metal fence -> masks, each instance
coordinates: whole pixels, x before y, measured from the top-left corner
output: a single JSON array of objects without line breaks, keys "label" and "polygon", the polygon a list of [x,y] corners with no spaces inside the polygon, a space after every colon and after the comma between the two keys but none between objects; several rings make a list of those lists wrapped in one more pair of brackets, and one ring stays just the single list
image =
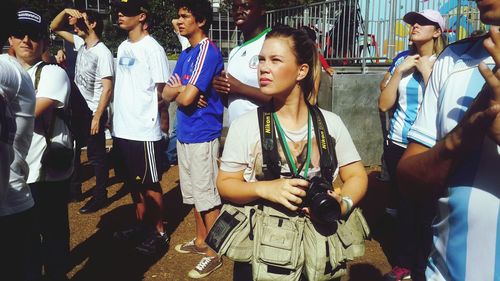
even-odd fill
[{"label": "metal fence", "polygon": [[[445,33],[450,43],[470,36],[474,31],[487,29],[479,20],[479,13],[476,7],[475,1],[469,0],[330,0],[327,1],[283,9],[268,11],[266,17],[268,27],[278,23],[290,25],[294,27],[308,26],[316,30],[318,46],[325,57],[332,65],[359,65],[363,67],[367,65],[388,63],[398,53],[407,48],[410,28],[402,19],[407,12],[428,9],[438,10],[444,17],[446,22],[446,28]],[[220,47],[224,56],[227,56],[232,48],[239,44],[241,35],[235,26],[229,11],[225,10],[219,10],[220,1],[216,0],[213,5],[218,8],[214,12],[214,20],[208,36]],[[86,3],[87,7],[106,12],[109,7],[109,0],[74,0]]]},{"label": "metal fence", "polygon": [[370,64],[387,63],[398,53],[407,48],[410,26],[403,22],[402,18],[407,12],[428,9],[438,10],[445,17],[446,27],[445,33],[449,43],[465,38],[475,31],[486,29],[479,21],[479,14],[476,7],[475,1],[461,0],[341,0],[332,0],[319,3],[271,11],[267,12],[267,24],[272,25],[278,23],[286,24],[296,27],[305,25],[315,29],[318,35],[318,43],[325,58],[333,64],[341,65],[354,64]]}]

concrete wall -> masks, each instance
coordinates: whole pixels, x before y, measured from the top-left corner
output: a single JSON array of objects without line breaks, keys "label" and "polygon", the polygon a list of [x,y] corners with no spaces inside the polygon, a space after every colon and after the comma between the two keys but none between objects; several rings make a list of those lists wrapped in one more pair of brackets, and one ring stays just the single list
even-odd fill
[{"label": "concrete wall", "polygon": [[381,130],[381,125],[378,110],[379,83],[383,77],[384,73],[379,73],[375,74],[336,74],[331,78],[324,74],[322,78],[322,84],[320,88],[319,103],[320,107],[331,111],[339,115],[347,127],[365,165],[379,165],[382,152],[383,137]]}]

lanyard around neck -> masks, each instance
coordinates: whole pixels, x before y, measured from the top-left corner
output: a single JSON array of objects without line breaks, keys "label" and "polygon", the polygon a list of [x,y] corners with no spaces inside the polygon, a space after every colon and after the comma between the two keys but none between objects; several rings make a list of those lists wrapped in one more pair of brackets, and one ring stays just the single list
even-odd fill
[{"label": "lanyard around neck", "polygon": [[275,112],[273,112],[273,117],[276,123],[276,126],[279,133],[279,139],[283,149],[285,152],[285,157],[287,161],[290,171],[293,177],[298,177],[303,167],[304,169],[303,178],[307,178],[308,171],[309,167],[312,148],[311,133],[312,129],[311,128],[311,115],[308,111],[308,126],[307,149],[307,155],[305,161],[298,170],[292,156],[286,140],[285,138],[285,134],[281,126],[278,118]]}]

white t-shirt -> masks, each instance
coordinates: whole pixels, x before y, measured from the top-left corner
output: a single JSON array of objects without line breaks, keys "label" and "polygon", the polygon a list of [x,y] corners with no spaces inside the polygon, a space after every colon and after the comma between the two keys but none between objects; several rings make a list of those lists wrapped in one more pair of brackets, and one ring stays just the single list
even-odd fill
[{"label": "white t-shirt", "polygon": [[[266,29],[258,35],[232,50],[229,55],[227,68],[227,72],[242,83],[254,87],[259,88],[258,77],[258,73],[257,73],[259,61],[258,56],[262,48],[266,35],[270,29]],[[230,124],[241,115],[258,107],[259,106],[245,97],[235,94],[230,94],[228,97],[228,116]]]},{"label": "white t-shirt", "polygon": [[[98,42],[97,44],[89,48],[84,45],[80,46],[76,60],[75,73],[75,83],[78,87],[82,95],[85,99],[90,110],[95,113],[99,103],[103,88],[102,79],[108,77],[113,77],[114,73],[113,56],[108,48],[102,42]],[[75,35],[73,37],[79,37]]]},{"label": "white t-shirt", "polygon": [[[45,130],[48,130],[52,117],[52,112],[50,110],[35,120],[35,129],[29,152],[25,160],[29,163],[30,172],[27,182],[31,183],[43,181],[61,181],[69,178],[73,171],[73,165],[69,166],[66,171],[57,171],[46,170],[45,178],[42,178],[41,171],[42,166],[41,161],[42,156],[47,146],[45,136]],[[45,65],[42,69],[38,86],[36,92],[36,98],[48,98],[57,101],[56,108],[64,108],[68,102],[70,91],[70,82],[65,70],[56,65]],[[54,126],[52,137],[52,143],[56,143],[68,148],[73,148],[73,142],[69,130],[62,119],[55,117]],[[41,62],[39,62],[27,70],[34,84],[36,70]]]},{"label": "white t-shirt", "polygon": [[179,34],[178,32],[174,31],[177,36],[178,39],[180,44],[181,44],[181,51],[183,51],[189,47],[191,46],[189,40],[185,37]]},{"label": "white t-shirt", "polygon": [[[0,216],[4,216],[18,213],[31,208],[34,204],[29,188],[26,182],[29,170],[28,165],[25,159],[29,149],[33,135],[34,121],[35,99],[34,90],[29,76],[18,62],[12,57],[6,54],[0,55],[0,94],[8,103],[9,108],[12,115],[15,119],[16,128],[13,143],[13,155],[0,154],[0,169],[2,173],[3,183],[5,180],[5,169],[3,165],[9,164],[9,158],[13,157],[10,166],[10,175],[7,176],[9,182],[8,186],[0,185]],[[11,152],[10,148],[6,149]]]},{"label": "white t-shirt", "polygon": [[[257,112],[256,109],[241,116],[232,123],[226,138],[221,162],[220,169],[227,172],[238,172],[244,170],[244,179],[248,182],[254,182],[263,179],[262,164],[262,150]],[[347,129],[339,116],[331,112],[321,110],[326,121],[329,134],[334,138],[336,142],[335,148],[339,167],[361,160],[353,142]],[[307,125],[296,131],[290,131],[283,128],[288,138],[287,143],[291,151],[291,155],[299,155],[296,163],[304,163],[307,155],[307,142],[308,126]],[[312,127],[312,152],[308,174],[308,178],[320,175],[320,160],[317,142]],[[283,151],[279,143],[277,146],[282,165],[281,170],[282,174],[290,173]],[[338,168],[334,175],[334,179],[338,173]],[[296,168],[300,169],[301,164]]]},{"label": "white t-shirt", "polygon": [[166,83],[170,76],[170,71],[168,65],[168,61],[164,50],[155,39],[148,35],[139,41],[133,43],[127,40],[121,43],[118,49],[116,72],[116,81],[114,91],[113,114],[113,136],[120,138],[139,141],[156,141],[161,139],[162,135],[159,121],[158,100],[156,83]]}]

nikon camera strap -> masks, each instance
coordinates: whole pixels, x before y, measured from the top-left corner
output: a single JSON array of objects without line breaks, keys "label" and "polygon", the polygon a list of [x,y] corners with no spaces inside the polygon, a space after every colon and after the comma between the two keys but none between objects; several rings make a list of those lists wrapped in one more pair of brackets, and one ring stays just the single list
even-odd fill
[{"label": "nikon camera strap", "polygon": [[260,132],[262,151],[263,162],[262,167],[263,172],[266,180],[276,179],[280,177],[281,166],[279,156],[277,152],[277,145],[275,133],[275,126],[271,111],[269,107],[258,107],[258,115]]},{"label": "nikon camera strap", "polygon": [[320,165],[322,177],[330,182],[334,181],[333,180],[333,175],[337,167],[337,161],[335,147],[335,140],[329,135],[326,122],[323,115],[320,110],[318,106],[308,105],[313,119],[314,128],[318,147],[320,154]]},{"label": "nikon camera strap", "polygon": [[[262,149],[263,165],[262,169],[266,180],[270,180],[280,178],[281,167],[277,147],[277,142],[275,132],[275,124],[271,112],[268,108],[258,107],[258,115]],[[329,181],[333,181],[333,175],[337,167],[337,161],[335,151],[335,141],[329,134],[324,117],[317,106],[308,105],[311,116],[320,155],[320,167],[322,176]]]}]

